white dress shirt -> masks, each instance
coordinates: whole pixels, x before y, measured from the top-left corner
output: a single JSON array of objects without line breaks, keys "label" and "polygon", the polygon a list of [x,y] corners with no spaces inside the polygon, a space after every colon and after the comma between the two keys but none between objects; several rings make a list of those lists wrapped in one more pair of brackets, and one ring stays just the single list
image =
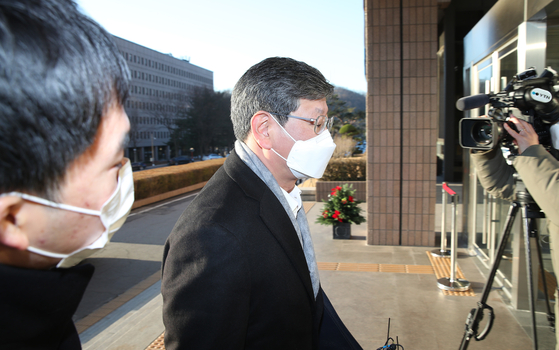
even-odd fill
[{"label": "white dress shirt", "polygon": [[299,210],[302,206],[301,193],[301,191],[296,185],[293,190],[289,193],[282,188],[281,189],[288,203],[290,208],[293,212],[293,213],[296,219],[297,218],[297,214]]}]

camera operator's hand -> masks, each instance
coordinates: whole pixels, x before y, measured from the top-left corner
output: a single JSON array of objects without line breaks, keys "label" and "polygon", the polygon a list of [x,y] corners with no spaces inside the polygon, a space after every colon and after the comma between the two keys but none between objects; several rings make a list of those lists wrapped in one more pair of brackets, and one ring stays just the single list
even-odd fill
[{"label": "camera operator's hand", "polygon": [[539,139],[537,134],[533,128],[532,125],[522,120],[520,120],[515,117],[511,117],[510,119],[515,125],[519,132],[515,131],[505,123],[504,127],[509,134],[514,138],[519,148],[519,155],[526,149],[531,146],[539,144]]}]

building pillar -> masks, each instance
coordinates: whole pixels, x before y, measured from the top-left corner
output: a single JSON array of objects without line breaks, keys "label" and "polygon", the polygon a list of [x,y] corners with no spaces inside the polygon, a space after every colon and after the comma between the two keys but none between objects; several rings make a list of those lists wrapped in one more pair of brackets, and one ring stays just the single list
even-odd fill
[{"label": "building pillar", "polygon": [[366,71],[368,87],[367,98],[367,198],[368,224],[367,243],[371,245],[406,245],[435,246],[434,226],[436,194],[436,136],[438,119],[437,106],[437,0],[365,0],[366,46]]}]

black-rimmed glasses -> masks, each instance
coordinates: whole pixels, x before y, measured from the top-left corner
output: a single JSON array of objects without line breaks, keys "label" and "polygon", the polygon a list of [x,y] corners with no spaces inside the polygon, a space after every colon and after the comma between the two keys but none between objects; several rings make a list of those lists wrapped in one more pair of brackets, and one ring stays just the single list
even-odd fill
[{"label": "black-rimmed glasses", "polygon": [[308,122],[314,125],[314,132],[318,135],[323,131],[327,129],[330,131],[331,128],[333,123],[333,119],[332,117],[324,116],[318,116],[316,119],[312,118],[306,118],[297,116],[289,115],[283,115],[275,113],[270,113],[270,114],[283,117],[289,118],[293,118],[303,120]]}]

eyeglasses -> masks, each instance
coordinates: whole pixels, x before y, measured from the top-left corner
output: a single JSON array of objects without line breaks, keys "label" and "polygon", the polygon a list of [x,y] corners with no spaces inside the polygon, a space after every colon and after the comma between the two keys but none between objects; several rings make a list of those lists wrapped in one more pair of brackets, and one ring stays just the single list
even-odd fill
[{"label": "eyeglasses", "polygon": [[319,135],[323,131],[327,129],[330,131],[331,128],[333,123],[333,119],[332,117],[324,116],[319,116],[315,119],[311,118],[306,118],[297,116],[287,115],[283,115],[275,113],[269,113],[278,116],[289,118],[293,118],[303,120],[308,122],[314,125],[314,130],[315,134]]}]

